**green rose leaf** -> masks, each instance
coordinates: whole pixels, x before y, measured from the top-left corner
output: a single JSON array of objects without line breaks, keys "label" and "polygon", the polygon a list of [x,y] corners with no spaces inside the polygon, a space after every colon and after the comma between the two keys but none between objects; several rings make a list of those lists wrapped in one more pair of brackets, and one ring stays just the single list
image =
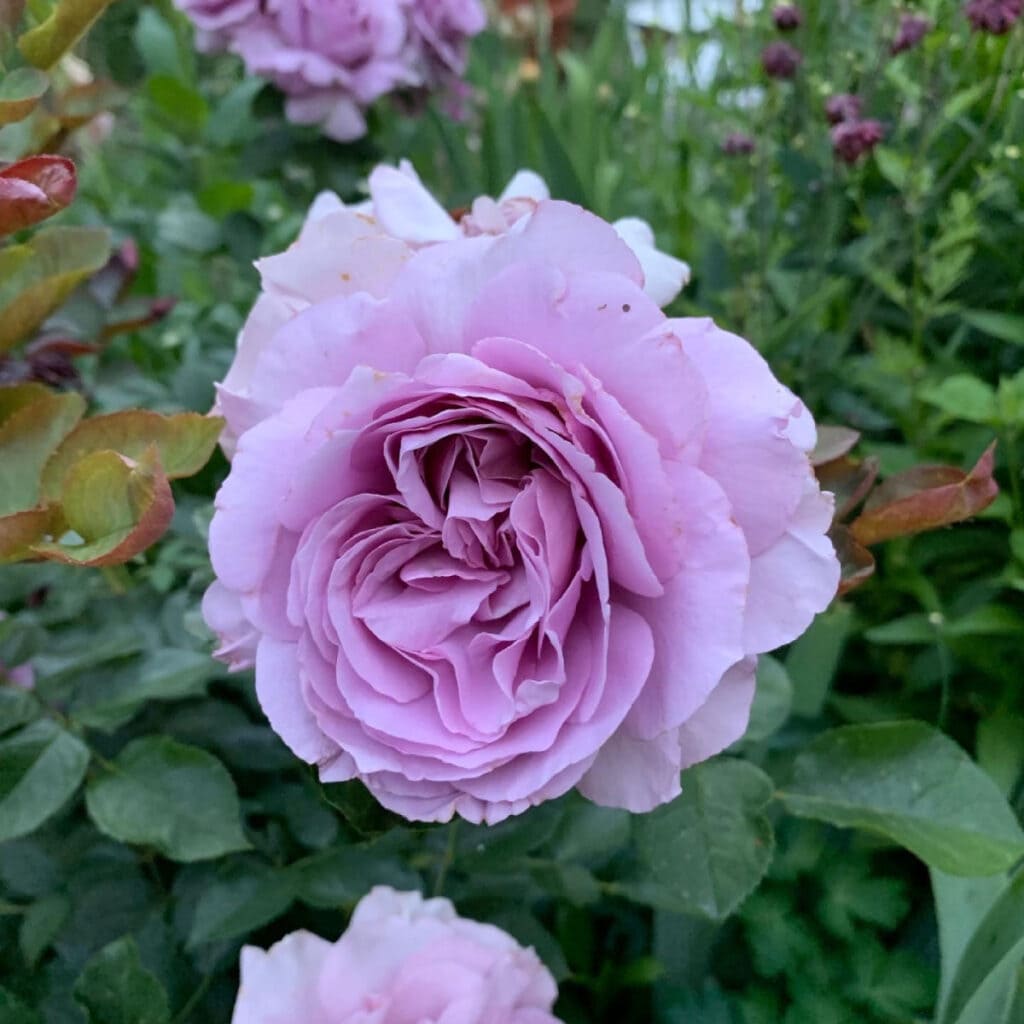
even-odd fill
[{"label": "green rose leaf", "polygon": [[0,251],[0,352],[5,351],[31,334],[70,294],[79,283],[103,267],[109,258],[110,242],[108,233],[102,229],[79,227],[52,227],[40,231],[28,243],[8,247]]},{"label": "green rose leaf", "polygon": [[34,555],[81,566],[101,566],[121,564],[145,550],[163,535],[170,523],[174,508],[170,487],[155,451],[151,450],[137,463],[113,451],[96,452],[80,459],[66,476],[60,498],[60,512],[63,526],[82,540],[75,545],[66,541],[37,543],[32,549]]},{"label": "green rose leaf", "polygon": [[778,795],[791,813],[843,827],[857,827],[886,836],[916,854],[930,866],[954,875],[987,875],[1008,869],[1024,852],[1024,833],[998,787],[953,741],[925,723],[910,721],[844,727],[821,734],[795,761],[792,780]]},{"label": "green rose leaf", "polygon": [[785,725],[791,713],[793,701],[793,684],[785,667],[770,655],[762,655],[758,660],[756,693],[751,709],[749,723],[743,739],[747,741],[758,742],[769,738]]},{"label": "green rose leaf", "polygon": [[41,1019],[38,1013],[5,989],[0,986],[0,1024],[41,1024]]},{"label": "green rose leaf", "polygon": [[45,391],[39,393],[29,384],[0,389],[0,400],[9,412],[0,423],[0,516],[32,510],[39,504],[41,475],[48,460],[85,411],[85,400],[76,393],[57,394]]},{"label": "green rose leaf", "polygon": [[952,418],[961,419],[984,424],[991,423],[997,419],[996,395],[992,387],[980,379],[968,374],[954,374],[943,379],[940,383],[923,389],[920,397],[926,402],[935,406]]},{"label": "green rose leaf", "polygon": [[353,906],[373,885],[389,885],[397,889],[420,889],[422,879],[382,844],[369,843],[365,845],[337,847],[296,862],[289,867],[297,898],[311,907],[330,909]]},{"label": "green rose leaf", "polygon": [[53,510],[47,507],[43,507],[0,517],[0,563],[17,560],[29,554],[33,545],[43,541],[53,528],[55,518]]},{"label": "green rose leaf", "polygon": [[151,701],[171,701],[202,695],[209,681],[222,673],[221,667],[206,654],[182,648],[158,648],[145,656],[116,666],[107,666],[79,690],[70,709],[72,720],[85,726],[110,731],[124,724]]},{"label": "green rose leaf", "polygon": [[89,751],[82,742],[49,719],[42,719],[28,725],[0,742],[0,842],[20,837],[33,831],[54,814],[71,798],[83,780],[89,761]]},{"label": "green rose leaf", "polygon": [[28,116],[49,87],[49,77],[37,68],[18,68],[0,77],[0,125],[17,122]]},{"label": "green rose leaf", "polygon": [[1019,870],[983,917],[967,943],[951,981],[942,1012],[938,1018],[939,1024],[985,1024],[997,1020],[996,1007],[1005,1006],[1024,961],[1024,870]]},{"label": "green rose leaf", "polygon": [[940,1018],[951,984],[968,943],[984,917],[1007,886],[1007,878],[1001,875],[976,877],[972,878],[949,875],[932,868],[930,872],[938,930],[939,947],[941,956],[941,983],[938,998],[938,1012],[936,1016]]},{"label": "green rose leaf", "polygon": [[30,967],[34,967],[43,954],[53,943],[70,914],[71,904],[67,896],[61,893],[53,893],[35,902],[23,916],[18,939],[23,958]]},{"label": "green rose leaf", "polygon": [[[9,683],[2,683],[0,687],[0,734],[5,733],[36,718],[40,712],[40,706],[33,694],[16,685]],[[3,669],[0,667],[0,680],[3,676]]]},{"label": "green rose leaf", "polygon": [[230,866],[226,873],[204,889],[197,904],[187,946],[194,948],[210,942],[233,939],[250,932],[276,919],[287,911],[294,899],[293,875],[257,861],[244,860]]},{"label": "green rose leaf", "polygon": [[60,0],[47,19],[21,37],[17,43],[26,60],[35,67],[47,70],[54,66],[66,52],[74,46],[112,0]]},{"label": "green rose leaf", "polygon": [[774,833],[764,811],[774,791],[771,780],[751,763],[732,759],[718,759],[689,768],[682,776],[682,794],[673,801],[635,819],[634,834],[638,865],[632,880],[618,887],[630,899],[673,912],[701,915],[718,921],[729,916],[756,887],[768,868],[774,848]]},{"label": "green rose leaf", "polygon": [[113,451],[136,461],[141,460],[150,446],[155,446],[163,471],[169,480],[190,476],[202,469],[211,456],[223,427],[223,419],[188,412],[168,416],[145,410],[129,410],[111,414],[92,417],[79,424],[66,438],[46,465],[43,474],[42,494],[51,500],[59,496],[69,472],[84,456],[103,451]]},{"label": "green rose leaf", "polygon": [[130,742],[108,770],[91,781],[86,791],[86,804],[92,820],[100,830],[117,841],[152,846],[172,860],[188,862],[210,859],[250,847],[241,827],[238,796],[233,781],[221,762],[207,752],[161,737],[147,737]]},{"label": "green rose leaf", "polygon": [[82,1007],[90,1024],[166,1024],[171,1018],[167,994],[158,979],[142,965],[135,942],[131,937],[123,937],[106,946],[87,963],[74,986],[74,998]]}]

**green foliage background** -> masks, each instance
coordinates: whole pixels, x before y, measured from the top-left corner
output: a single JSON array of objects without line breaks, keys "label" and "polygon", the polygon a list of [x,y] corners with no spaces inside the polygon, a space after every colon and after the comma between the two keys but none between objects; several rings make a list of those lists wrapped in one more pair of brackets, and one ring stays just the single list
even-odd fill
[{"label": "green foliage background", "polygon": [[[803,639],[764,663],[749,736],[727,756],[688,772],[680,800],[642,819],[568,797],[496,827],[411,827],[379,810],[357,784],[322,787],[264,725],[248,676],[229,676],[211,660],[198,600],[212,577],[204,547],[212,495],[227,466],[219,454],[200,476],[178,484],[172,532],[141,560],[105,575],[40,564],[0,569],[0,663],[34,665],[36,690],[0,689],[0,1024],[227,1022],[235,994],[238,949],[304,927],[335,938],[355,902],[377,882],[451,896],[462,913],[497,923],[536,948],[560,980],[564,1021],[738,1024],[933,1021],[939,1024],[1021,1024],[1024,1013],[1024,850],[1024,502],[1021,491],[1024,373],[1024,29],[999,38],[971,34],[956,0],[922,3],[937,26],[918,49],[894,59],[887,52],[897,14],[891,3],[809,0],[797,42],[806,59],[795,83],[769,83],[759,71],[758,51],[774,34],[766,11],[675,38],[628,29],[618,6],[583,2],[572,47],[556,56],[492,28],[473,48],[474,108],[466,123],[453,123],[435,106],[412,118],[381,106],[366,141],[343,147],[283,122],[279,99],[227,57],[197,57],[188,25],[168,4],[120,0],[81,48],[91,67],[123,90],[109,133],[78,133],[82,194],[63,220],[107,226],[140,246],[139,294],[177,297],[170,317],[81,362],[94,409],[208,410],[258,286],[252,260],[289,244],[318,189],[355,199],[373,162],[407,157],[450,209],[497,191],[523,165],[543,173],[555,193],[609,217],[645,216],[663,248],[687,258],[695,275],[673,312],[707,316],[752,340],[823,421],[856,426],[886,473],[934,460],[968,467],[995,436],[1003,495],[970,525],[885,545],[876,579],[822,616]],[[860,91],[889,134],[872,158],[850,169],[833,161],[822,104],[832,91]],[[753,157],[723,157],[721,139],[741,129],[758,141]],[[709,40],[722,50],[710,81],[692,82]],[[0,130],[0,158],[18,140]]]}]

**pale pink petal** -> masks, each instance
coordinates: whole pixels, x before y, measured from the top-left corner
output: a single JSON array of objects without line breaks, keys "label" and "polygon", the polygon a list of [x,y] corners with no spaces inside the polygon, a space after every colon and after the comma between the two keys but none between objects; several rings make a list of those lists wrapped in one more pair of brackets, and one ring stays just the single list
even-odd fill
[{"label": "pale pink petal", "polygon": [[652,229],[646,222],[636,218],[626,218],[615,222],[613,226],[621,238],[628,244],[639,261],[644,273],[644,290],[659,306],[664,307],[671,303],[690,280],[690,268],[686,263],[657,249]]},{"label": "pale pink petal", "polygon": [[730,669],[700,708],[681,726],[678,737],[681,753],[681,765],[683,769],[708,759],[723,751],[742,738],[747,728],[756,687],[757,658],[745,658]]},{"label": "pale pink petal", "polygon": [[666,584],[665,596],[653,599],[629,598],[630,605],[649,622],[655,637],[655,659],[650,678],[628,716],[628,729],[634,736],[651,739],[686,722],[707,699],[728,669],[743,657],[743,620],[749,574],[749,559],[741,530],[731,521],[729,501],[715,482],[698,470],[679,466],[677,484],[685,532],[682,539],[683,565],[677,576]]},{"label": "pale pink petal", "polygon": [[746,341],[717,328],[710,320],[671,320],[686,354],[702,375],[709,395],[706,434],[699,465],[722,486],[730,501],[735,519],[743,529],[752,557],[760,554],[784,535],[801,499],[809,465],[806,453],[792,440],[792,432],[802,440],[807,433],[801,428],[807,410],[795,396],[775,379],[762,357]]},{"label": "pale pink petal", "polygon": [[334,1024],[336,1019],[329,1007],[325,1008],[318,996],[317,984],[332,948],[330,943],[309,932],[299,931],[290,934],[266,951],[250,946],[243,947],[241,955],[241,980],[231,1024],[293,1024],[297,1021],[307,1024]]},{"label": "pale pink petal", "polygon": [[786,531],[780,539],[752,560],[749,599],[744,631],[744,648],[751,653],[763,653],[793,641],[807,629],[815,615],[825,610],[836,595],[840,574],[840,567],[827,532],[831,524],[834,508],[833,495],[820,492],[814,476],[808,473],[802,499]]},{"label": "pale pink petal", "polygon": [[223,586],[220,582],[215,580],[207,590],[202,601],[203,617],[210,629],[218,636],[220,644],[213,656],[228,664],[232,671],[251,667],[255,662],[259,633],[245,615],[239,595]]},{"label": "pale pink petal", "polygon": [[421,245],[452,240],[459,236],[457,224],[425,187],[411,166],[407,164],[399,169],[380,164],[371,174],[369,181],[375,216],[383,228],[395,237],[414,245]]},{"label": "pale pink petal", "polygon": [[550,191],[545,181],[537,173],[527,169],[523,169],[516,172],[501,194],[498,201],[503,202],[522,198],[531,199],[537,202],[551,198]]},{"label": "pale pink petal", "polygon": [[256,659],[256,692],[262,708],[274,730],[297,756],[310,764],[332,759],[338,749],[321,731],[303,699],[296,645],[264,637],[259,644]]}]

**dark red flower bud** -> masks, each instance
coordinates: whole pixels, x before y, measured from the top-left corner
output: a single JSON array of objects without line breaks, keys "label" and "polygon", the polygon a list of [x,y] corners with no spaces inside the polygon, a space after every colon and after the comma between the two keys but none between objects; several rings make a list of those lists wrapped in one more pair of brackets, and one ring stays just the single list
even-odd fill
[{"label": "dark red flower bud", "polygon": [[770,77],[780,79],[790,79],[794,77],[803,59],[801,52],[787,42],[777,41],[767,45],[762,52],[761,58],[764,71]]},{"label": "dark red flower bud", "polygon": [[1024,0],[970,0],[965,9],[965,13],[974,30],[999,35],[1007,33],[1020,18],[1024,9]]},{"label": "dark red flower bud", "polygon": [[752,154],[756,148],[756,144],[753,138],[741,132],[734,132],[726,136],[721,145],[721,149],[724,154],[730,156],[743,156]]},{"label": "dark red flower bud", "polygon": [[785,32],[794,31],[802,24],[803,15],[799,7],[792,4],[782,4],[775,7],[772,12],[772,17],[775,27],[779,30]]},{"label": "dark red flower bud", "polygon": [[897,33],[890,47],[893,56],[914,48],[933,27],[932,22],[922,15],[909,12],[901,14]]},{"label": "dark red flower bud", "polygon": [[830,97],[825,104],[825,115],[830,124],[834,125],[847,121],[855,121],[859,119],[862,109],[862,101],[859,96],[852,94],[837,94]]},{"label": "dark red flower bud", "polygon": [[873,120],[853,121],[842,122],[833,127],[831,135],[834,152],[837,158],[848,164],[853,164],[872,151],[884,136],[884,129],[880,122]]}]

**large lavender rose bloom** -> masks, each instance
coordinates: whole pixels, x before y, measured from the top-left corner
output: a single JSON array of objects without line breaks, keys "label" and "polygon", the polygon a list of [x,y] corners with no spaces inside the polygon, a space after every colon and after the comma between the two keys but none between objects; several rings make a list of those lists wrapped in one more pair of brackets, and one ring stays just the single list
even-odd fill
[{"label": "large lavender rose bloom", "polygon": [[366,130],[364,110],[381,96],[399,89],[445,88],[465,71],[466,41],[485,27],[485,14],[479,0],[221,0],[177,0],[178,5],[192,18],[200,32],[200,43],[206,48],[227,48],[241,56],[250,72],[270,79],[287,95],[286,114],[295,123],[321,124],[327,136],[344,141],[360,137]]},{"label": "large lavender rose bloom", "polygon": [[524,949],[499,928],[458,917],[448,899],[424,899],[417,893],[402,893],[378,886],[358,904],[347,931],[334,944],[306,931],[292,933],[266,951],[245,946],[241,955],[241,983],[232,1019],[232,1024],[457,1024],[559,1024],[551,1012],[558,991],[553,978],[531,949]]},{"label": "large lavender rose bloom", "polygon": [[237,667],[255,663],[257,694],[274,728],[327,782],[360,778],[384,805],[412,819],[498,821],[575,787],[596,802],[643,812],[678,794],[680,769],[730,746],[746,729],[758,655],[797,637],[835,594],[839,569],[827,535],[833,502],[818,489],[806,455],[816,441],[812,417],[746,342],[705,320],[668,319],[645,292],[642,265],[613,227],[573,205],[543,199],[503,233],[462,235],[417,249],[388,233],[368,213],[339,209],[311,223],[298,264],[283,256],[264,266],[266,322],[240,353],[242,386],[222,395],[222,408],[239,439],[230,474],[217,498],[209,543],[217,578],[203,603],[207,620],[222,638],[220,656]]}]

